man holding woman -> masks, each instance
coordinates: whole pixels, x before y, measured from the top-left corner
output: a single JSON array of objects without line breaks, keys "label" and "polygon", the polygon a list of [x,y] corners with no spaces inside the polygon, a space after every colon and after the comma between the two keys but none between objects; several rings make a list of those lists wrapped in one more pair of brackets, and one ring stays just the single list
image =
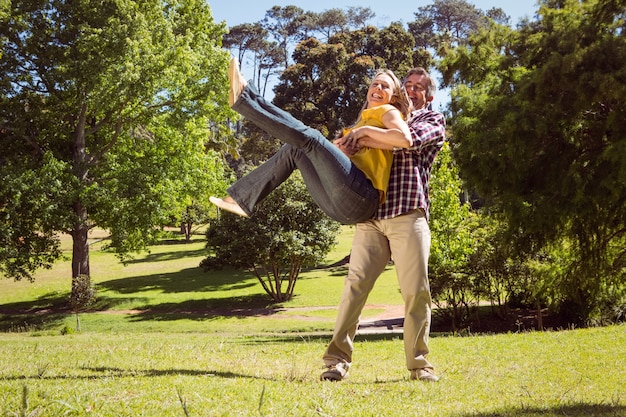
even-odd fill
[{"label": "man holding woman", "polygon": [[[331,143],[319,132],[306,126],[285,112],[260,97],[252,87],[247,86],[233,60],[229,74],[231,84],[230,105],[237,111],[271,134],[286,143],[276,155],[228,188],[229,198],[210,198],[219,207],[246,217],[251,215],[256,205],[298,168],[314,200],[331,218],[346,224],[357,223],[351,253],[349,269],[339,307],[333,336],[323,356],[326,368],[320,379],[337,381],[345,378],[352,363],[353,342],[361,313],[371,289],[391,257],[394,262],[401,292],[405,305],[404,346],[406,364],[411,379],[438,381],[432,366],[427,360],[431,315],[431,298],[428,277],[428,259],[430,250],[429,207],[429,182],[432,165],[445,140],[445,119],[443,114],[426,109],[434,96],[436,84],[423,68],[413,68],[406,76],[402,88],[391,71],[378,72],[369,88],[365,104],[355,128],[345,131],[344,136]],[[386,160],[385,153],[362,154],[371,150],[383,150],[393,154],[388,183],[372,170]],[[413,107],[407,123],[404,119],[408,107],[405,103],[407,93]]]},{"label": "man holding woman", "polygon": [[[295,169],[299,169],[312,198],[327,215],[343,224],[352,224],[370,219],[386,196],[392,153],[389,149],[377,148],[365,148],[348,156],[320,132],[305,125],[291,115],[266,100],[251,86],[247,85],[239,71],[237,61],[232,59],[229,76],[231,82],[230,103],[232,108],[264,130],[285,143],[283,147],[267,161],[229,187],[227,191],[230,196],[223,198],[211,197],[211,201],[219,207],[246,217],[253,214],[255,206],[290,176]],[[369,87],[365,103],[356,124],[343,133],[349,135],[365,135],[398,147],[407,147],[412,141],[406,121],[411,104],[400,82],[391,71],[383,70],[377,73]]]},{"label": "man holding woman", "polygon": [[338,381],[345,378],[352,363],[353,343],[361,312],[376,280],[392,257],[405,307],[403,338],[406,365],[412,379],[435,382],[439,379],[435,374],[433,366],[426,358],[429,352],[428,343],[431,320],[431,298],[428,277],[428,260],[430,249],[430,230],[428,224],[430,203],[429,192],[429,182],[433,161],[445,142],[445,118],[442,114],[426,109],[434,96],[436,85],[430,75],[422,68],[413,68],[405,77],[404,86],[415,109],[408,120],[412,140],[411,147],[399,148],[377,138],[356,133],[347,137],[337,144],[351,148],[366,147],[388,149],[393,149],[393,160],[386,200],[380,206],[372,218],[357,224],[351,251],[349,270],[340,302],[333,336],[323,356],[326,368],[321,376],[322,380]]}]

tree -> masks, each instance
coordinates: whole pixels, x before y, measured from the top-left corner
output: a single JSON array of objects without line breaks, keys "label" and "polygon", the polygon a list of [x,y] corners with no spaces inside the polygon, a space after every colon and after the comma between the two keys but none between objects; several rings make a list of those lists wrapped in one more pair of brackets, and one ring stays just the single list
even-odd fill
[{"label": "tree", "polygon": [[626,40],[624,33],[624,1],[594,0],[585,2],[571,1],[542,1],[537,22],[528,22],[514,31],[496,24],[480,32],[446,58],[441,67],[445,80],[455,85],[452,94],[453,125],[458,145],[455,152],[463,178],[483,196],[501,208],[507,217],[511,236],[515,237],[519,250],[534,254],[553,244],[567,245],[570,263],[561,270],[559,283],[561,312],[568,311],[568,319],[577,323],[590,322],[611,299],[619,303],[626,279],[626,209],[626,127],[625,80]]},{"label": "tree", "polygon": [[368,7],[363,7],[357,6],[355,7],[347,7],[347,13],[348,23],[354,28],[362,28],[366,26],[368,21],[372,19],[376,16],[374,12]]},{"label": "tree", "polygon": [[319,13],[311,12],[310,11],[305,13],[306,18],[299,37],[300,40],[306,40],[316,33],[321,35],[320,41],[329,42],[334,35],[352,30],[365,28],[368,21],[375,17],[375,13],[369,8],[357,7],[352,6],[345,9],[334,8],[323,11]]},{"label": "tree", "polygon": [[76,316],[77,331],[80,332],[81,328],[79,313],[87,308],[96,301],[96,289],[91,284],[90,276],[85,275],[80,275],[73,278],[70,299],[71,307]]},{"label": "tree", "polygon": [[251,54],[254,69],[252,82],[256,85],[257,89],[264,95],[266,91],[266,87],[271,76],[275,74],[281,62],[283,55],[278,47],[277,42],[268,40],[269,32],[261,23],[257,23],[251,24],[247,23],[232,27],[223,39],[223,46],[229,49],[237,56],[240,63],[244,63],[247,55]]},{"label": "tree", "polygon": [[361,85],[366,84],[366,77],[372,74],[376,65],[369,59],[358,60],[351,63],[352,68],[361,67],[352,74],[349,74],[346,67],[349,55],[342,44],[325,44],[312,37],[308,40],[301,42],[296,48],[293,57],[296,64],[288,68],[281,76],[281,81],[275,88],[274,103],[287,111],[306,124],[319,130],[327,137],[332,137],[340,127],[353,124],[364,101],[357,102],[353,96],[360,92],[362,98],[366,97]]},{"label": "tree", "polygon": [[467,268],[468,260],[473,251],[470,223],[472,219],[468,204],[461,201],[460,197],[462,193],[462,182],[458,174],[458,169],[454,163],[451,150],[447,141],[434,162],[431,178],[432,202],[429,222],[432,234],[432,243],[429,261],[429,271],[433,300],[441,307],[443,311],[448,313],[455,330],[464,317],[462,307],[466,308],[466,315],[468,315],[472,301],[477,301],[473,287]]},{"label": "tree", "polygon": [[298,276],[302,268],[316,265],[323,261],[336,242],[336,238],[340,225],[324,214],[312,200],[299,174],[295,172],[288,180],[270,194],[259,206],[251,219],[243,218],[227,212],[221,215],[219,222],[211,225],[207,231],[207,246],[213,254],[202,261],[201,266],[207,270],[229,266],[251,269],[268,295],[276,302],[288,301],[292,298]]},{"label": "tree", "polygon": [[289,64],[289,60],[290,52],[289,47],[294,40],[298,39],[301,31],[305,26],[306,16],[303,9],[293,5],[289,5],[284,7],[274,6],[266,12],[266,15],[263,21],[263,27],[270,32],[277,43],[277,48],[280,52],[281,56],[278,62],[282,64],[283,68],[287,68]]},{"label": "tree", "polygon": [[[229,141],[225,120],[233,115],[226,105],[226,73],[228,56],[219,46],[225,27],[214,24],[207,3],[198,0],[162,1],[158,0],[106,2],[87,0],[68,2],[56,0],[17,1],[0,16],[0,132],[0,232],[0,273],[17,279],[30,277],[35,268],[50,266],[59,256],[58,233],[69,233],[73,238],[72,277],[90,276],[88,231],[97,225],[111,232],[111,244],[121,258],[146,246],[174,212],[178,217],[191,202],[188,183],[205,183],[220,176],[220,170],[210,165],[211,156],[205,153],[205,144],[222,147]],[[209,142],[218,129],[221,142]]]},{"label": "tree", "polygon": [[368,21],[376,15],[369,8],[357,7],[348,7],[344,10],[337,8],[332,8],[318,13],[307,11],[295,6],[274,6],[266,12],[265,18],[261,21],[256,23],[249,23],[233,26],[224,37],[224,46],[232,51],[244,66],[245,57],[251,55],[254,76],[252,81],[263,96],[272,77],[279,75],[291,65],[292,61],[290,57],[298,42],[305,41],[316,36],[326,43],[336,34],[347,32],[353,29],[364,29]]},{"label": "tree", "polygon": [[320,130],[328,137],[332,137],[340,129],[354,123],[365,100],[369,81],[379,68],[393,68],[400,77],[415,64],[412,60],[412,51],[413,45],[411,37],[398,23],[382,30],[369,26],[361,30],[339,33],[333,36],[327,44],[313,38],[300,42],[293,53],[294,64],[282,73],[280,83],[276,85],[274,103],[288,111],[308,125]]},{"label": "tree", "polygon": [[409,31],[414,37],[416,46],[421,49],[429,49],[435,51],[439,55],[445,55],[446,48],[462,45],[468,37],[487,23],[486,16],[501,23],[508,23],[509,17],[499,8],[493,8],[485,13],[470,3],[464,0],[434,0],[432,4],[418,8],[418,11],[414,13],[416,20],[408,23]]},{"label": "tree", "polygon": [[194,227],[210,222],[214,206],[208,198],[212,195],[223,195],[226,191],[226,185],[231,179],[224,164],[224,157],[216,152],[198,153],[190,149],[187,156],[195,159],[186,161],[187,167],[180,167],[186,170],[186,176],[181,178],[182,182],[175,188],[183,191],[180,210],[173,213],[180,216],[173,220],[181,222],[181,231],[185,236],[185,241],[190,242]]},{"label": "tree", "polygon": [[[326,10],[318,14],[311,14],[312,18],[309,24],[311,30],[318,32],[322,35],[322,41],[327,41],[335,34],[347,30],[348,24],[348,17],[344,11],[340,9],[335,8],[333,9]],[[308,39],[309,35],[302,39]]]},{"label": "tree", "polygon": [[223,35],[223,47],[227,48],[232,51],[236,51],[235,55],[236,55],[239,62],[243,63],[246,53],[259,49],[259,44],[263,42],[268,35],[268,31],[259,23],[246,23],[229,28],[229,32]]}]

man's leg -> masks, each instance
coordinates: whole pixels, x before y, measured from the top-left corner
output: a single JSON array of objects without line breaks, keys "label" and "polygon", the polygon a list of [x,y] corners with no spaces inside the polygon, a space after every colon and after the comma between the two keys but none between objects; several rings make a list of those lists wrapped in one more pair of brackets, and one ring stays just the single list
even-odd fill
[{"label": "man's leg", "polygon": [[350,262],[348,275],[345,280],[344,288],[339,306],[333,337],[323,356],[323,360],[328,367],[341,363],[350,365],[352,361],[353,341],[358,325],[360,315],[369,294],[376,280],[387,264],[389,259],[390,253],[387,240],[379,227],[379,221],[371,221],[357,223],[350,256]]},{"label": "man's leg", "polygon": [[430,230],[423,211],[419,210],[385,221],[385,228],[390,245],[402,296],[405,303],[404,336],[404,344],[407,368],[411,370],[433,367],[425,358],[429,351],[428,342],[431,320],[431,298],[428,277],[428,261],[431,239]]}]

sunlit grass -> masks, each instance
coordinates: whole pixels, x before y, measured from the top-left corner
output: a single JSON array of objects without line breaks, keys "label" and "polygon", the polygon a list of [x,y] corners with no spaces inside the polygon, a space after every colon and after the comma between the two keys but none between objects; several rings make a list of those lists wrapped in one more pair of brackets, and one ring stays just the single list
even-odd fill
[{"label": "sunlit grass", "polygon": [[[432,385],[408,380],[400,334],[358,334],[355,344],[354,366],[348,379],[340,383],[318,382],[322,364],[321,358],[331,333],[347,267],[315,268],[301,273],[293,300],[277,305],[271,303],[253,274],[232,270],[204,272],[197,265],[207,255],[200,235],[191,244],[169,242],[155,246],[125,266],[94,242],[91,254],[92,278],[98,289],[98,301],[93,312],[80,313],[81,333],[73,333],[77,318],[68,312],[51,315],[46,306],[66,304],[71,282],[68,260],[49,270],[38,272],[34,283],[0,279],[0,323],[7,332],[0,333],[0,415],[5,416],[252,416],[449,416],[453,417],[522,416],[626,416],[625,326],[546,332],[515,333],[487,336],[452,337],[433,334],[429,358],[443,379]],[[389,266],[379,279],[362,317],[374,317],[383,311],[382,305],[401,305],[393,266]],[[348,255],[353,228],[345,228],[337,247],[328,258],[328,266]]]},{"label": "sunlit grass", "polygon": [[[90,256],[92,282],[97,288],[97,302],[89,313],[80,313],[82,331],[138,330],[147,331],[162,331],[174,323],[187,331],[203,331],[207,321],[215,331],[226,331],[235,324],[242,330],[255,332],[318,331],[332,332],[336,310],[347,269],[346,265],[330,267],[349,254],[354,228],[346,226],[324,265],[302,271],[297,282],[293,299],[277,305],[265,294],[256,277],[249,272],[232,270],[204,271],[198,265],[208,254],[201,234],[195,235],[193,241],[187,244],[172,239],[151,247],[149,251],[135,255],[135,259],[124,265],[111,252],[102,249],[107,234],[97,230],[92,237]],[[37,271],[34,283],[24,281],[0,280],[0,309],[3,304],[5,310],[24,309],[24,304],[41,311],[54,305],[66,305],[71,286],[69,256],[72,242],[65,236],[61,242],[68,258],[54,265],[53,269]],[[381,276],[369,300],[369,305],[402,303],[399,293],[394,269],[390,266]],[[16,323],[12,330],[40,328],[45,331],[59,331],[68,327],[76,327],[74,316],[66,316],[51,320],[34,320],[29,316],[5,315],[2,321],[12,320]],[[260,317],[223,317],[218,310],[233,309],[240,307],[269,307],[275,309],[270,320]],[[363,318],[373,317],[384,310],[369,307],[364,310]]]},{"label": "sunlit grass", "polygon": [[79,415],[116,416],[124,415],[179,416],[184,414],[178,395],[179,391],[191,416],[246,416],[250,415],[345,416],[464,416],[513,415],[622,416],[626,410],[626,399],[622,388],[626,373],[623,363],[623,347],[626,342],[626,326],[617,326],[595,329],[466,337],[436,337],[431,340],[432,358],[443,378],[436,385],[409,381],[403,362],[400,340],[395,336],[362,336],[357,339],[355,364],[348,379],[340,383],[323,383],[318,381],[326,338],[291,335],[280,337],[259,337],[213,334],[207,322],[207,333],[180,333],[176,327],[167,332],[105,332],[55,336],[31,336],[23,334],[6,334],[0,342],[0,398],[2,415],[16,415],[21,408],[23,386],[28,387],[29,411],[40,410],[41,415]]}]

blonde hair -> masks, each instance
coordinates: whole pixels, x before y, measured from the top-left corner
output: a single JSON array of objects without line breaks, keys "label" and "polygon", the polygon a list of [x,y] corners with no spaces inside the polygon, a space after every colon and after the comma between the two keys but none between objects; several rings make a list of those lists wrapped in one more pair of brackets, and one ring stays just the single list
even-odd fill
[{"label": "blonde hair", "polygon": [[[390,69],[381,69],[376,72],[374,79],[380,75],[387,75],[392,79],[393,87],[393,93],[389,104],[390,104],[399,110],[405,120],[407,119],[412,109],[412,104],[405,89],[404,88],[402,83]],[[361,113],[367,108],[368,104],[366,101],[360,111],[357,121],[361,119]]]},{"label": "blonde hair", "polygon": [[[396,77],[392,70],[385,69],[379,69],[371,80],[382,74],[389,76],[392,80],[393,86],[393,92],[389,104],[399,110],[404,120],[407,120],[409,115],[413,110],[413,106],[404,87],[402,82]],[[368,108],[368,102],[366,100],[359,112],[357,119],[353,124],[344,129],[340,129],[335,133],[335,138],[338,138],[342,136],[345,129],[349,129],[357,125],[360,121],[364,110]]]}]

